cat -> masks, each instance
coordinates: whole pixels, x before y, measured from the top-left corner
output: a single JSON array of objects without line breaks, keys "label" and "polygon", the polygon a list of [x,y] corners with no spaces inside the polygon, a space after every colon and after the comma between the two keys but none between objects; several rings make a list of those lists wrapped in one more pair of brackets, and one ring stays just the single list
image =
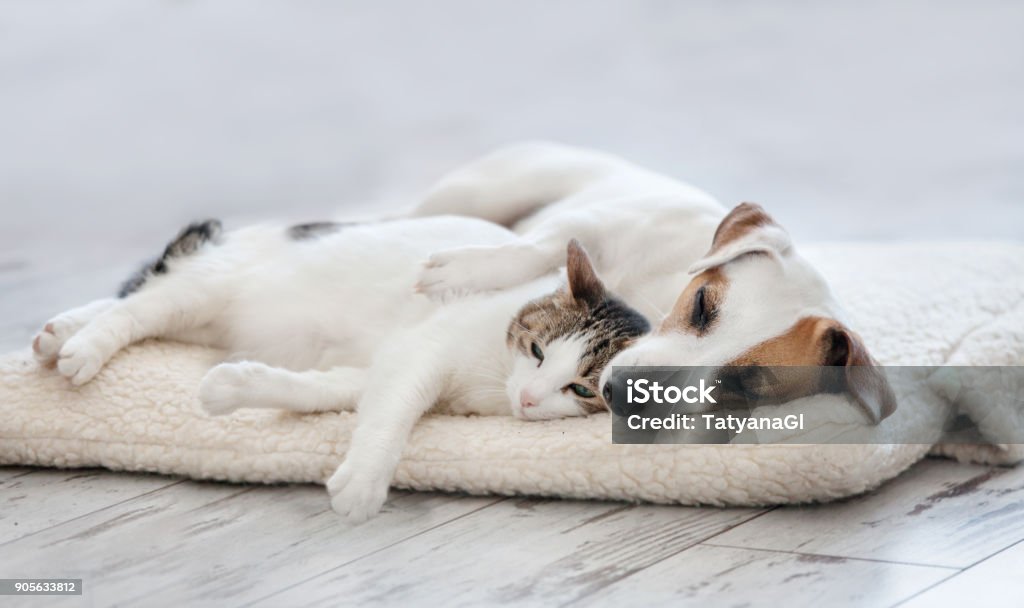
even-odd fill
[{"label": "cat", "polygon": [[[481,380],[503,380],[505,397],[512,415],[523,420],[540,420],[587,415],[608,410],[608,404],[595,391],[600,375],[610,358],[635,339],[649,331],[649,322],[633,309],[609,293],[598,278],[584,249],[575,239],[568,244],[566,266],[567,286],[523,304],[508,324],[505,340],[509,353],[496,376],[480,375]],[[300,374],[254,361],[220,365],[205,376],[200,384],[200,396],[204,409],[214,415],[227,414],[242,408],[282,409],[300,413],[324,411],[356,411],[366,372],[343,368],[324,371],[308,370]],[[430,410],[438,413],[461,414],[493,414],[506,412],[482,409],[481,401],[443,396]],[[481,386],[469,391],[491,391],[498,390],[496,386]],[[451,372],[475,374],[474,367]]]},{"label": "cat", "polygon": [[218,364],[203,379],[198,390],[204,410],[224,415],[240,407],[270,407],[302,412],[358,410],[358,420],[347,457],[327,483],[334,510],[357,522],[373,515],[381,508],[407,437],[419,417],[431,408],[454,414],[512,415],[529,421],[590,414],[608,407],[596,388],[606,362],[650,328],[646,319],[607,291],[580,244],[572,240],[567,247],[565,287],[554,273],[499,292],[457,295],[441,303],[413,291],[422,260],[441,248],[508,243],[516,236],[500,226],[471,218],[437,217],[350,225],[319,223],[293,227],[257,226],[224,233],[217,221],[194,223],[180,232],[159,257],[126,282],[116,298],[102,300],[54,317],[32,343],[38,359],[79,385],[89,381],[120,348],[149,337],[161,337],[222,348],[245,360]]}]

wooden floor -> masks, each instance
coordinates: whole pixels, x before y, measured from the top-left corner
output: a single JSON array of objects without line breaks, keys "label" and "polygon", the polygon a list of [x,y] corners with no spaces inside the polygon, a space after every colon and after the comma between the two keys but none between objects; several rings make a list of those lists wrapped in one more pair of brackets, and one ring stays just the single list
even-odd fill
[{"label": "wooden floor", "polygon": [[[395,492],[378,519],[350,528],[330,511],[325,491],[319,486],[243,486],[95,470],[0,469],[0,577],[66,577],[84,579],[84,598],[0,598],[0,606],[96,605],[217,606],[567,604],[739,606],[853,606],[1020,605],[1024,584],[1020,571],[1024,552],[1024,469],[990,468],[929,459],[873,494],[829,505],[768,509],[707,509],[517,498],[489,498]],[[145,252],[125,247],[37,252],[28,247],[0,256],[0,317],[4,322],[0,350],[23,348],[36,328],[53,313],[107,293]]]},{"label": "wooden floor", "polygon": [[3,577],[82,577],[84,598],[4,598],[0,605],[151,605],[266,606],[547,604],[590,605],[688,604],[700,606],[905,606],[1020,605],[1024,544],[1024,469],[993,469],[930,459],[874,494],[830,505],[768,509],[710,509],[518,498],[498,498],[395,492],[380,516],[361,526],[349,527],[332,513],[320,486],[243,486],[93,470],[0,469],[0,567]]}]

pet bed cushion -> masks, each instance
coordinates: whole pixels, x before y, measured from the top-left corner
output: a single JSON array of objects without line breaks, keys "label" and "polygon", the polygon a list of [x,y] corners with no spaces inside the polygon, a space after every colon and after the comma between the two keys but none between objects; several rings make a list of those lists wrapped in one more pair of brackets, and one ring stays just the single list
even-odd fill
[{"label": "pet bed cushion", "polygon": [[[1024,456],[1019,446],[841,445],[612,445],[609,416],[527,423],[507,417],[428,416],[416,427],[397,473],[395,485],[403,488],[716,505],[756,505],[828,500],[863,492],[897,475],[930,451],[960,459],[1009,464]],[[100,466],[115,470],[148,471],[215,480],[258,482],[323,482],[343,458],[356,415],[333,413],[305,416],[261,410],[241,411],[227,417],[210,417],[201,411],[196,396],[199,379],[222,356],[213,350],[152,340],[121,352],[93,382],[76,389],[52,371],[38,368],[27,349],[0,358],[0,464],[69,467]],[[1024,246],[1017,244],[837,244],[804,248],[804,254],[828,276],[850,319],[883,365],[1020,365],[1024,359]],[[949,403],[924,382],[895,388],[900,408],[883,426],[916,424]],[[811,397],[812,408],[838,397]]]}]

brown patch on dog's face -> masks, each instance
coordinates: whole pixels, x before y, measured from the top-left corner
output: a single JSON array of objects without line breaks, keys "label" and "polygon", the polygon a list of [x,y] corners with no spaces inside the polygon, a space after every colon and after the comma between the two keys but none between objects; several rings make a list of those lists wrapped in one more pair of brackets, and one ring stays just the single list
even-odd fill
[{"label": "brown patch on dog's face", "polygon": [[669,314],[661,323],[657,333],[680,332],[700,336],[713,329],[718,317],[718,311],[728,289],[728,280],[719,266],[702,272],[693,278],[680,295]]},{"label": "brown patch on dog's face", "polygon": [[711,248],[703,260],[714,259],[716,255],[722,258],[710,264],[696,274],[677,299],[672,309],[658,329],[659,334],[678,332],[700,337],[705,335],[714,329],[721,306],[725,299],[729,284],[724,267],[734,259],[727,251],[733,244],[741,247],[734,256],[765,255],[758,246],[746,247],[738,241],[767,226],[778,226],[759,204],[743,203],[733,209],[720,223],[716,230]]},{"label": "brown patch on dog's face", "polygon": [[[767,392],[756,396],[782,402],[824,391],[832,392],[836,389],[847,390],[875,425],[893,413],[896,407],[895,398],[885,377],[867,351],[859,336],[834,319],[813,316],[800,319],[783,334],[757,344],[725,364],[726,368],[748,369],[770,367],[777,378],[771,385],[761,385],[760,390]],[[833,367],[837,366],[846,367],[842,386],[824,386],[822,382],[834,380],[834,374],[822,374],[814,370],[824,366]]]},{"label": "brown patch on dog's face", "polygon": [[726,364],[726,366],[819,366],[825,364],[824,342],[821,338],[834,321],[820,317],[806,317],[799,320],[783,334],[760,343],[754,346]]}]

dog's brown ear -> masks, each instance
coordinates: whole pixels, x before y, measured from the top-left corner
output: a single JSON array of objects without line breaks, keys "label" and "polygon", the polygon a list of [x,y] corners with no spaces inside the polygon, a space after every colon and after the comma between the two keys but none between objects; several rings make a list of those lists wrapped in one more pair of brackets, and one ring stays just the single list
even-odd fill
[{"label": "dog's brown ear", "polygon": [[693,274],[727,263],[741,256],[751,253],[766,253],[780,256],[789,250],[792,244],[788,235],[761,206],[754,203],[742,203],[733,209],[721,222],[716,230],[711,247],[707,254],[691,266],[688,271]]},{"label": "dog's brown ear", "polygon": [[829,366],[845,366],[845,388],[863,410],[872,424],[878,424],[896,410],[896,399],[885,375],[870,355],[859,336],[841,324],[837,322],[823,334],[825,359],[823,363]]},{"label": "dog's brown ear", "polygon": [[601,303],[606,295],[605,288],[597,274],[584,248],[576,239],[571,239],[567,248],[567,262],[566,267],[570,294],[575,299],[591,306],[595,306]]}]

